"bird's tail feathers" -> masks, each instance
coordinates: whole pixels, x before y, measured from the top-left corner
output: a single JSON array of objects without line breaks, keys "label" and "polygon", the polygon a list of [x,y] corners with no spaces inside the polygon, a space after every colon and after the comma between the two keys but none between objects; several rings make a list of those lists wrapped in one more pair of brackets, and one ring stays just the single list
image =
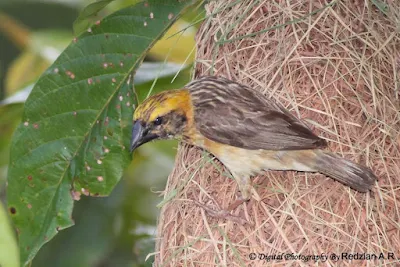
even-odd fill
[{"label": "bird's tail feathers", "polygon": [[326,151],[320,150],[316,150],[317,155],[314,168],[319,172],[328,176],[360,192],[366,192],[370,189],[377,179],[373,172],[369,168],[365,167],[334,154]]}]

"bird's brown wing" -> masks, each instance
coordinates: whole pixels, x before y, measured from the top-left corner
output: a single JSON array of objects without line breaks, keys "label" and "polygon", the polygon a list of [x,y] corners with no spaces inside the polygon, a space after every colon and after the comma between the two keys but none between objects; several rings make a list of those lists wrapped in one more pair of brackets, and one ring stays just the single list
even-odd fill
[{"label": "bird's brown wing", "polygon": [[273,150],[289,150],[312,149],[326,146],[326,142],[317,136],[304,124],[283,107],[274,101],[266,97],[260,93],[245,86],[231,81],[224,78],[219,78],[211,76],[207,76],[199,79],[188,84],[187,88],[191,93],[194,110],[194,115],[196,126],[200,133],[213,141],[237,147],[254,150],[256,149]]}]

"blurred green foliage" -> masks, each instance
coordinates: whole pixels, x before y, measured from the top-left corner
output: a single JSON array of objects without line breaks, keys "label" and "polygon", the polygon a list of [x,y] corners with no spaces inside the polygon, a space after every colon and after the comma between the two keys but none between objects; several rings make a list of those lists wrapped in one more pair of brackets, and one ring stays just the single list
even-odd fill
[{"label": "blurred green foliage", "polygon": [[[157,218],[159,211],[155,205],[162,200],[155,192],[163,190],[168,175],[172,168],[177,145],[177,141],[165,141],[146,145],[136,151],[132,163],[125,172],[123,179],[108,198],[93,198],[82,196],[80,201],[76,202],[73,217],[76,225],[62,232],[53,240],[45,245],[33,262],[32,266],[105,266],[151,266],[151,259],[144,263],[145,256],[154,250],[154,235]],[[13,0],[0,0],[0,101],[34,84],[41,74],[54,60],[74,36],[72,26],[80,11],[92,1],[86,0]],[[152,87],[152,94],[167,89],[183,87],[190,79],[190,66],[194,58],[194,37],[195,29],[190,28],[181,34],[176,34],[173,39],[168,37],[188,26],[190,21],[198,17],[201,11],[193,11],[177,23],[166,35],[163,42],[158,43],[146,58],[151,61],[186,63],[188,67],[180,72],[176,77],[171,76],[157,79],[155,84],[151,81],[136,86],[140,101],[144,99]],[[0,197],[4,204],[6,191],[6,177],[11,136],[21,119],[23,103],[0,104]],[[5,267],[18,266],[16,261],[16,245],[12,243],[13,233],[8,225],[8,220],[5,215],[0,217],[0,245],[7,243],[7,253],[0,253],[0,266]],[[114,0],[93,17],[93,21],[132,3],[132,0]],[[157,77],[160,72],[159,68],[154,70],[152,75]]]}]

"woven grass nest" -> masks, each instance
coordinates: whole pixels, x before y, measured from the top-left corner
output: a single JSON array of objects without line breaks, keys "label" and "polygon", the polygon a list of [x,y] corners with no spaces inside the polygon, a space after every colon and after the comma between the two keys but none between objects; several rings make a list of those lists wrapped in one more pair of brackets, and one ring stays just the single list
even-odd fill
[{"label": "woven grass nest", "polygon": [[[388,258],[384,260],[337,260],[329,258],[324,262],[303,257],[309,255],[353,253],[385,254],[392,253],[400,259],[400,44],[400,1],[387,1],[386,9],[369,0],[347,1],[232,1],[210,1],[206,6],[207,17],[197,34],[197,62],[195,76],[213,74],[239,81],[274,98],[303,120],[319,135],[328,141],[330,150],[346,158],[370,167],[379,178],[372,191],[366,194],[359,193],[320,174],[285,171],[270,171],[253,178],[254,193],[250,202],[241,206],[232,213],[245,219],[250,223],[242,225],[232,221],[210,217],[204,210],[196,205],[196,201],[217,210],[219,206],[225,208],[237,198],[237,187],[222,165],[210,155],[200,149],[182,144],[178,150],[174,169],[169,178],[164,192],[165,202],[160,214],[154,266],[338,266],[400,266],[399,261]],[[250,253],[270,255],[303,255],[301,259],[263,260],[250,260]]]}]

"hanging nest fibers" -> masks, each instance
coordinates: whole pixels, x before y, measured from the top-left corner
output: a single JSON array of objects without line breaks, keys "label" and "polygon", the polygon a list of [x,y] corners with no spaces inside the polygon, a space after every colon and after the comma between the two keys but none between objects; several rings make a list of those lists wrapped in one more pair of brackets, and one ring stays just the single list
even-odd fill
[{"label": "hanging nest fibers", "polygon": [[[270,171],[253,178],[254,194],[250,201],[232,212],[249,222],[243,225],[231,220],[217,219],[209,216],[196,202],[202,203],[216,210],[220,207],[225,208],[236,199],[237,186],[222,165],[210,155],[200,149],[182,144],[178,150],[174,169],[169,178],[164,194],[165,199],[159,219],[154,266],[264,266],[269,265],[290,266],[359,266],[396,265],[400,256],[400,22],[400,1],[330,1],[225,1],[210,1],[206,6],[207,17],[197,34],[197,62],[195,76],[214,74],[243,83],[275,99],[308,124],[314,132],[328,141],[330,150],[346,158],[371,167],[379,180],[368,194],[359,193],[320,174],[285,171]],[[333,253],[341,257],[342,253],[370,255],[384,253],[385,259],[348,260],[331,258]],[[266,255],[283,255],[283,259],[267,259]],[[316,260],[312,255],[329,255],[327,259]]]}]

